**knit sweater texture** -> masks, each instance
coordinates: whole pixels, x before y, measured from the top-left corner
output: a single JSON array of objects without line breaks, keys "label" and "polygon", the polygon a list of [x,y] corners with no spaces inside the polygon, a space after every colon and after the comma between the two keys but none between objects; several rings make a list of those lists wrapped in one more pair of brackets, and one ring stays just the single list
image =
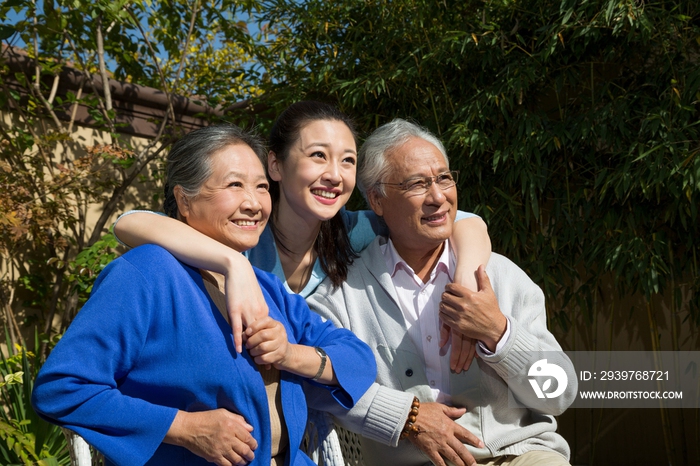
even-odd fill
[{"label": "knit sweater texture", "polygon": [[[223,408],[243,416],[254,428],[252,434],[259,444],[252,465],[270,466],[270,417],[264,383],[257,367],[245,349],[241,355],[235,352],[231,328],[214,304],[204,286],[199,270],[186,266],[160,247],[148,245],[136,248],[110,263],[98,277],[91,295],[41,369],[34,386],[32,402],[37,412],[45,419],[75,431],[104,454],[109,464],[134,466],[143,465],[199,465],[208,463],[185,448],[161,443],[178,410],[194,412]],[[346,330],[338,329],[311,312],[302,297],[288,294],[276,276],[255,269],[271,317],[283,323],[290,342],[323,347],[332,363],[340,386],[318,386],[348,409],[357,401],[375,378],[374,358],[367,346]],[[302,387],[308,380],[283,371],[280,382],[283,414],[289,433],[288,466],[313,464],[299,449],[307,418],[307,408]],[[357,363],[368,369],[361,372],[356,371]]]},{"label": "knit sweater texture", "polygon": [[[561,414],[575,399],[577,386],[573,366],[547,328],[543,292],[516,264],[501,255],[493,253],[486,269],[502,312],[510,318],[511,334],[506,344],[497,354],[489,355],[478,349],[479,354],[467,372],[451,373],[449,392],[452,406],[466,407],[468,412],[456,421],[483,441],[485,448],[467,447],[477,460],[505,455],[519,455],[531,450],[548,450],[558,452],[568,459],[570,452],[568,444],[556,431],[555,415]],[[398,441],[414,396],[425,402],[434,401],[424,370],[423,355],[408,336],[404,318],[397,304],[396,292],[379,246],[387,239],[379,236],[360,256],[350,269],[346,283],[334,290],[326,280],[307,301],[313,310],[340,327],[349,329],[372,348],[377,362],[377,380],[352,410],[344,411],[326,395],[319,393],[311,404],[314,409],[332,412],[341,425],[362,435],[363,456],[367,466],[418,466],[430,463],[428,457],[407,440]],[[570,379],[566,392],[556,399],[539,400],[527,379],[527,367],[532,362],[525,355],[560,352],[560,362]],[[520,406],[510,406],[509,396],[517,400]]]}]

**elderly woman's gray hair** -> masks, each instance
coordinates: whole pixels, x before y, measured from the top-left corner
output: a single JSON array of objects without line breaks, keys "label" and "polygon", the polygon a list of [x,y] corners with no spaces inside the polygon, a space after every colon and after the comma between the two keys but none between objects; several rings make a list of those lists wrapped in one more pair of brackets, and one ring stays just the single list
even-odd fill
[{"label": "elderly woman's gray hair", "polygon": [[412,122],[398,118],[381,126],[372,133],[363,144],[359,152],[358,157],[362,162],[357,175],[357,185],[365,198],[369,203],[368,194],[374,192],[383,198],[386,194],[384,187],[380,184],[387,178],[390,168],[387,159],[388,152],[406,142],[412,137],[421,138],[436,146],[445,159],[446,165],[449,169],[449,161],[444,147],[440,140],[426,129]]},{"label": "elderly woman's gray hair", "polygon": [[244,144],[249,146],[256,154],[265,168],[267,164],[267,152],[261,139],[256,135],[248,132],[236,126],[227,124],[220,124],[202,128],[189,133],[173,144],[166,161],[166,176],[164,206],[164,211],[169,217],[178,218],[178,209],[174,193],[174,187],[180,185],[186,197],[194,197],[198,195],[203,184],[212,175],[211,156],[231,145]]}]

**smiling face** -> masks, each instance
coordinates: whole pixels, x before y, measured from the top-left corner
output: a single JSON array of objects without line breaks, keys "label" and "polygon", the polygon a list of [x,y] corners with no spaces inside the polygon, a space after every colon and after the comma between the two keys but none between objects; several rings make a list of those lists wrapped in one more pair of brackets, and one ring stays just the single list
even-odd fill
[{"label": "smiling face", "polygon": [[[433,182],[426,194],[412,195],[393,186],[386,186],[386,197],[381,197],[374,192],[368,197],[373,210],[384,219],[389,229],[391,239],[400,255],[406,260],[410,257],[426,255],[438,247],[451,236],[457,209],[457,191],[455,186],[444,190]],[[408,141],[387,153],[387,161],[390,168],[388,177],[382,181],[388,183],[400,183],[411,178],[433,176],[449,171],[444,157],[433,144],[417,137],[411,137]]]},{"label": "smiling face", "polygon": [[186,197],[178,185],[174,190],[181,218],[190,226],[212,238],[240,252],[251,248],[256,245],[269,217],[271,209],[271,199],[268,191],[269,186],[262,163],[250,147],[244,144],[229,145],[210,157],[212,174],[203,184],[198,195],[191,198]]},{"label": "smiling face", "polygon": [[280,183],[280,212],[290,209],[298,216],[309,221],[319,221],[331,219],[348,200],[355,186],[357,157],[356,146],[353,135],[345,123],[335,120],[313,120],[302,128],[296,141],[290,146],[287,157],[284,161],[279,160],[274,153],[270,153],[268,164],[269,174],[272,179]]}]

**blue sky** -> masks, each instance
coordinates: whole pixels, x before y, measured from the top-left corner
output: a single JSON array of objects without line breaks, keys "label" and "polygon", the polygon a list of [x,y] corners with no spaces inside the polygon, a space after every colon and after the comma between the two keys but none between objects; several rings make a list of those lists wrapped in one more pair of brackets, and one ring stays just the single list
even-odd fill
[{"label": "blue sky", "polygon": [[[15,12],[14,9],[10,9],[10,10],[7,14],[6,18],[0,18],[0,24],[8,26],[11,26],[22,20],[26,19],[26,11],[19,13]],[[11,44],[17,46],[22,47],[26,46],[19,36],[20,35],[14,34],[10,39]],[[2,1],[1,3],[4,8],[8,3],[13,3],[15,2]],[[43,2],[39,0],[38,4],[43,6]]]},{"label": "blue sky", "polygon": [[[0,26],[13,26],[22,20],[26,20],[27,10],[25,9],[18,13],[14,8],[10,8],[5,18],[0,17]],[[253,35],[257,34],[259,30],[257,23],[253,21],[249,21],[250,17],[241,15],[237,20],[243,20],[247,22],[249,31]],[[27,46],[18,34],[14,34],[8,40],[10,44],[24,49]],[[29,3],[21,0],[0,0],[0,9],[6,8],[7,5],[20,4],[25,4]],[[37,8],[39,11],[43,11],[43,0],[37,0]],[[148,29],[148,25],[146,24],[141,25],[146,29]]]}]

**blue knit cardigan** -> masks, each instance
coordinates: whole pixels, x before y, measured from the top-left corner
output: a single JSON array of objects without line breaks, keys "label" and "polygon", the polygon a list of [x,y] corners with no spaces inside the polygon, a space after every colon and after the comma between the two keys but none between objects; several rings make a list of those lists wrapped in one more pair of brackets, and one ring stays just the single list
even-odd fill
[{"label": "blue knit cardigan", "polygon": [[[120,465],[197,465],[208,463],[184,448],[161,443],[178,410],[201,411],[223,408],[242,415],[252,426],[258,445],[252,465],[269,466],[271,446],[268,404],[264,384],[256,366],[246,351],[235,353],[231,328],[209,297],[198,270],[185,265],[159,246],[147,245],[135,249],[110,263],[97,279],[90,298],[44,364],[35,383],[32,401],[37,412],[45,419],[74,430],[104,454],[109,463]],[[375,379],[376,367],[372,351],[349,331],[336,328],[310,311],[302,297],[287,293],[279,279],[271,274],[255,269],[272,317],[284,324],[290,342],[323,347],[332,362],[340,386],[327,388],[343,406],[352,407]],[[299,449],[307,418],[307,409],[302,385],[309,380],[282,371],[280,384],[283,416],[288,429],[289,443],[286,466],[313,464]]]}]

